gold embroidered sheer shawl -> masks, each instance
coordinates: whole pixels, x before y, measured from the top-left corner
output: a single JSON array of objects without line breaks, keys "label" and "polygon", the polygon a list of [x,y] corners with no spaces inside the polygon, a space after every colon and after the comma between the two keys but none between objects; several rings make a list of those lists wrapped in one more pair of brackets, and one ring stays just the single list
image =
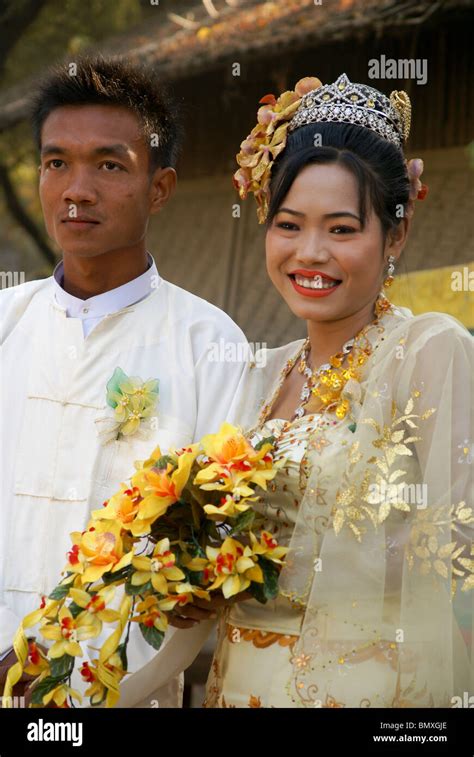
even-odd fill
[{"label": "gold embroidered sheer shawl", "polygon": [[[381,317],[382,328],[368,336],[375,350],[364,367],[361,382],[348,382],[344,390],[351,401],[351,415],[321,434],[316,423],[306,450],[307,484],[298,512],[285,567],[280,575],[280,591],[304,611],[300,637],[293,651],[287,689],[296,706],[327,706],[320,700],[331,679],[342,677],[347,694],[344,706],[413,707],[462,707],[474,693],[473,623],[474,613],[472,461],[474,349],[472,336],[459,321],[445,314],[429,313],[416,317],[406,308],[397,308]],[[241,424],[245,431],[256,427],[260,406],[272,396],[286,360],[298,352],[303,339],[280,348],[257,353],[240,409]]]}]

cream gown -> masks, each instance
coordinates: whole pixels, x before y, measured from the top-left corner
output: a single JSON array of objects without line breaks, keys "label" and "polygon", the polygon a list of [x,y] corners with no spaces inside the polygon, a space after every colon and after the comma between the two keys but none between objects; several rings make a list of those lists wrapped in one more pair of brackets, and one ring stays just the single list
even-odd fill
[{"label": "cream gown", "polygon": [[[474,622],[472,538],[474,520],[472,475],[473,379],[473,341],[466,329],[451,317],[433,313],[415,317],[408,309],[398,309],[393,316],[383,316],[381,328],[369,336],[374,349],[358,385],[351,385],[351,415],[339,421],[328,413],[313,413],[289,422],[275,417],[257,425],[255,411],[265,399],[272,407],[286,359],[296,360],[304,340],[268,352],[266,366],[254,379],[245,395],[249,421],[241,425],[257,437],[277,436],[277,454],[286,457],[285,465],[254,506],[265,516],[265,528],[296,555],[286,579],[280,581],[278,598],[263,604],[253,599],[229,605],[219,615],[217,643],[206,686],[205,707],[335,707],[456,707],[474,692],[473,626]],[[366,475],[380,487],[402,479],[404,504],[393,499],[387,513],[387,497],[367,497]]]}]

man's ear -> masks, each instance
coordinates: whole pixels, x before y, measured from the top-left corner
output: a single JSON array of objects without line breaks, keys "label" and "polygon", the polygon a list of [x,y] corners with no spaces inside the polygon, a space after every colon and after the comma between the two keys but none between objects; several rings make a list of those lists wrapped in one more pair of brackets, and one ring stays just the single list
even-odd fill
[{"label": "man's ear", "polygon": [[152,177],[150,185],[150,214],[157,214],[168,201],[176,189],[177,181],[177,175],[175,169],[169,167],[164,168],[157,168]]}]

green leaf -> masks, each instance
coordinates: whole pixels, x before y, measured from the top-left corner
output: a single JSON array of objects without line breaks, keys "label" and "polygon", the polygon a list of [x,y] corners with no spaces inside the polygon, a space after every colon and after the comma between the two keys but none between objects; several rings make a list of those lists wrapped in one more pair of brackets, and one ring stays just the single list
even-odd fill
[{"label": "green leaf", "polygon": [[256,512],[250,507],[249,509],[239,514],[239,516],[235,519],[234,524],[232,528],[229,533],[229,537],[241,531],[248,530],[248,528],[252,526],[256,516]]},{"label": "green leaf", "polygon": [[133,596],[145,593],[146,591],[153,590],[152,586],[151,581],[136,586],[127,581],[125,584],[125,593],[130,596]]},{"label": "green leaf", "polygon": [[127,579],[133,568],[131,565],[129,565],[116,572],[110,572],[104,573],[102,577],[102,581],[107,585],[113,583],[120,583],[123,579]]},{"label": "green leaf", "polygon": [[71,583],[66,584],[60,584],[56,586],[50,594],[48,598],[55,600],[59,600],[67,596],[68,592],[71,587]]},{"label": "green leaf", "polygon": [[124,671],[128,669],[128,662],[126,650],[126,646],[125,642],[123,642],[117,647],[117,651],[120,657]]},{"label": "green leaf", "polygon": [[110,393],[116,392],[121,393],[119,386],[121,382],[122,382],[128,379],[128,377],[120,367],[116,367],[112,376],[107,383],[106,388],[107,392],[106,401],[109,406],[115,409],[117,406],[117,402],[113,401],[110,397]]},{"label": "green leaf", "polygon": [[255,445],[253,445],[256,450],[260,450],[264,445],[268,443],[272,445],[272,447],[275,443],[275,437],[276,436],[272,435],[271,436],[263,438]]},{"label": "green leaf", "polygon": [[80,607],[76,602],[70,602],[72,603],[68,605],[68,609],[71,613],[74,619],[75,618],[80,614],[80,613],[84,611],[84,608]]},{"label": "green leaf", "polygon": [[63,678],[67,678],[71,675],[74,668],[75,658],[70,655],[66,654],[58,658],[50,659],[50,663],[51,677],[62,680]]},{"label": "green leaf", "polygon": [[160,649],[164,636],[163,632],[159,631],[154,627],[150,627],[146,626],[142,623],[139,623],[139,627],[142,634],[147,643],[155,649],[158,650]]},{"label": "green leaf", "polygon": [[357,425],[356,423],[353,423],[348,426],[348,427],[350,431],[354,433],[356,429]]},{"label": "green leaf", "polygon": [[39,705],[43,705],[43,696],[50,692],[62,683],[66,683],[67,678],[57,678],[49,676],[44,679],[32,689],[32,693],[31,704]]},{"label": "green leaf", "polygon": [[166,470],[168,462],[169,463],[175,466],[175,462],[171,456],[167,455],[162,455],[154,464],[152,467],[152,470]]},{"label": "green leaf", "polygon": [[262,570],[264,578],[263,592],[266,599],[275,599],[278,594],[278,586],[279,570],[273,562],[262,556],[258,556],[258,562]]}]

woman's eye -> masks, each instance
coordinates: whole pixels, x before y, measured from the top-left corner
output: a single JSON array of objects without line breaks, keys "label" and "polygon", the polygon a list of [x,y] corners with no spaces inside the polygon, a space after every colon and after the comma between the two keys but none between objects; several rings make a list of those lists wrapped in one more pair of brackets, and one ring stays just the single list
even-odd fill
[{"label": "woman's eye", "polygon": [[297,230],[298,228],[296,224],[289,222],[279,222],[281,223],[277,223],[277,227],[286,230]]},{"label": "woman's eye", "polygon": [[351,233],[357,231],[354,228],[346,226],[338,226],[332,228],[331,231],[336,233],[337,234],[341,234]]}]

